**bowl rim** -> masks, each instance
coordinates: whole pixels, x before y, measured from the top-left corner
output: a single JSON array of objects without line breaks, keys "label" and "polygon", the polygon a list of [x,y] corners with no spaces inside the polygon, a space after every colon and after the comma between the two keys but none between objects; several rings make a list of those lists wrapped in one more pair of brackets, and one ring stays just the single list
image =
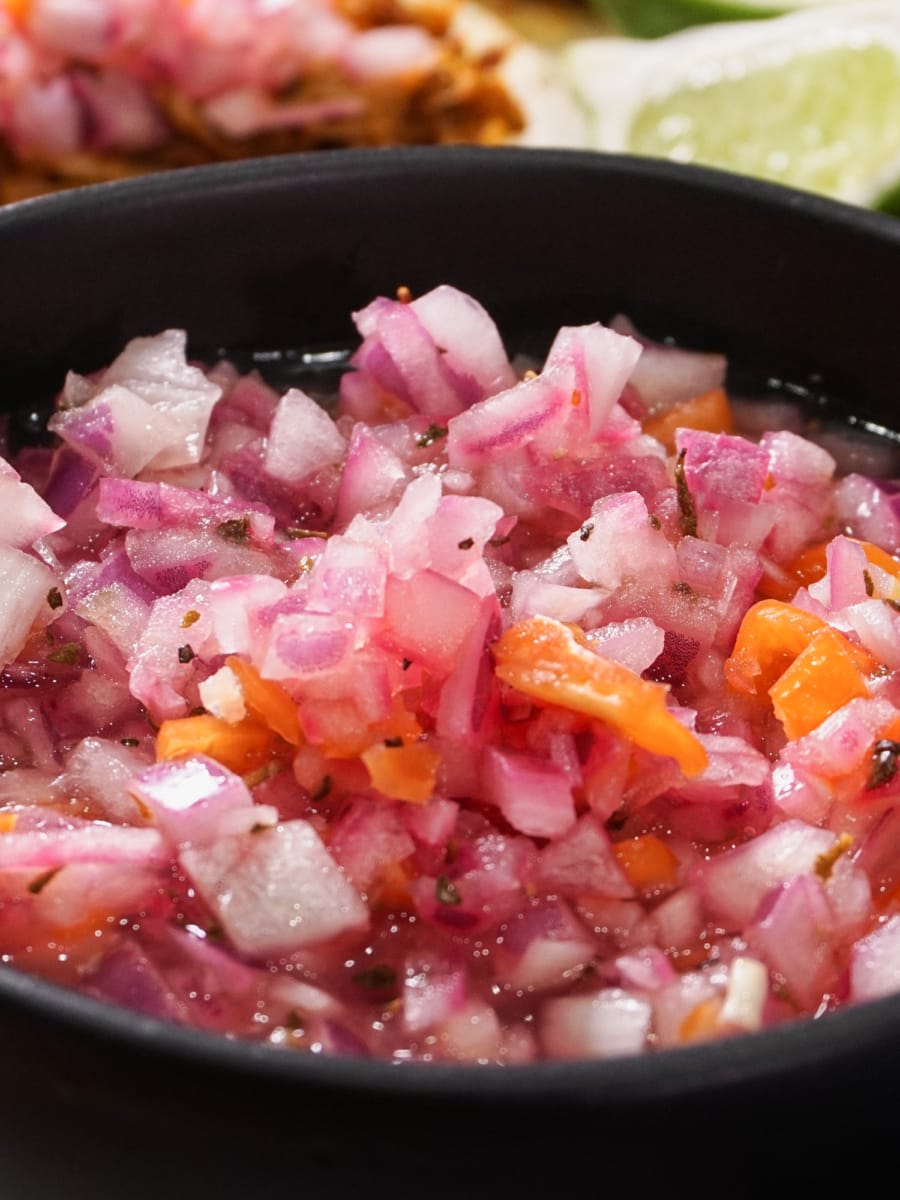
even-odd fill
[{"label": "bowl rim", "polygon": [[[127,1010],[0,964],[0,1026],[7,1012],[25,1011],[66,1030],[91,1035],[107,1045],[160,1057],[172,1064],[207,1068],[334,1093],[381,1094],[473,1102],[473,1085],[482,1103],[500,1099],[522,1107],[553,1100],[583,1107],[637,1103],[647,1098],[694,1096],[711,1088],[767,1081],[781,1075],[788,1057],[793,1068],[851,1056],[865,1047],[878,1049],[900,1039],[900,995],[864,1002],[815,1019],[804,1018],[767,1030],[711,1042],[613,1059],[493,1065],[388,1062],[373,1059],[293,1054],[264,1044],[232,1039]],[[714,199],[741,198],[763,209],[801,213],[804,218],[900,245],[900,222],[894,217],[788,187],[711,168],[629,155],[578,150],[514,147],[426,146],[311,152],[192,167],[102,183],[17,201],[0,208],[0,258],[4,239],[35,226],[77,219],[101,222],[108,211],[201,200],[224,191],[252,193],[274,182],[345,184],[376,178],[384,171],[464,175],[473,170],[498,173],[578,168],[611,180],[624,177],[700,191]]]},{"label": "bowl rim", "polygon": [[334,178],[345,180],[359,176],[377,176],[386,169],[464,174],[473,168],[501,173],[505,171],[568,169],[578,167],[608,175],[678,183],[716,193],[742,196],[780,208],[799,209],[807,215],[899,238],[897,218],[887,213],[788,185],[715,167],[638,154],[565,147],[493,146],[450,144],[345,148],[295,152],[181,167],[81,185],[0,204],[0,234],[8,224],[16,226],[31,219],[46,220],[57,213],[94,214],[104,204],[132,203],[143,207],[168,198],[190,196],[283,180],[304,182]]},{"label": "bowl rim", "polygon": [[593,1060],[547,1060],[508,1064],[403,1062],[339,1055],[299,1054],[261,1042],[228,1037],[129,1010],[7,966],[0,967],[0,1027],[5,1013],[19,1008],[40,1021],[51,1021],[60,1033],[88,1035],[92,1044],[153,1059],[155,1067],[176,1070],[187,1068],[296,1088],[314,1088],[320,1095],[390,1096],[483,1106],[499,1100],[523,1110],[553,1102],[573,1109],[614,1108],[622,1111],[646,1101],[689,1100],[714,1091],[726,1092],[783,1078],[786,1065],[794,1072],[894,1046],[900,1045],[900,995],[862,1002],[818,1017],[802,1017],[766,1030],[640,1054]]}]

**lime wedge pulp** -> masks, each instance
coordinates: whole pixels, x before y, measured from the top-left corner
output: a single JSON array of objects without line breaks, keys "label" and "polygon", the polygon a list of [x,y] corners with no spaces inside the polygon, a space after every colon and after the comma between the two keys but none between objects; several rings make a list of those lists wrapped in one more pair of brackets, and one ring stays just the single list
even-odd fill
[{"label": "lime wedge pulp", "polygon": [[588,112],[592,145],[598,149],[699,163],[775,181],[862,205],[879,206],[900,182],[900,5],[893,0],[868,0],[812,9],[769,20],[705,26],[650,41],[617,38],[577,41],[564,50],[563,66],[574,92]]}]

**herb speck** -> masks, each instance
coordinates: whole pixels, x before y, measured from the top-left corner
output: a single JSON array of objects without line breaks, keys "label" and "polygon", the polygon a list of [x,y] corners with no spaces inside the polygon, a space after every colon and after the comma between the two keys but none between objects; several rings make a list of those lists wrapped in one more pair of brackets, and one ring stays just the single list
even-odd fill
[{"label": "herb speck", "polygon": [[38,876],[28,884],[28,892],[37,896],[62,868],[58,866],[52,868]]},{"label": "herb speck", "polygon": [[415,440],[418,447],[423,448],[431,445],[435,442],[445,437],[448,432],[447,428],[434,424],[430,424],[424,432]]},{"label": "herb speck", "polygon": [[242,517],[226,520],[218,525],[216,531],[222,539],[235,544],[245,544],[249,538],[250,519],[247,515]]},{"label": "herb speck", "polygon": [[697,516],[692,497],[687,484],[684,466],[686,452],[683,448],[678,455],[674,469],[678,503],[681,514],[682,533],[686,536],[697,537]]},{"label": "herb speck", "polygon": [[447,875],[440,875],[436,882],[436,897],[439,903],[446,905],[459,905],[462,901],[460,894]]},{"label": "herb speck", "polygon": [[65,644],[49,656],[50,661],[57,663],[69,665],[75,665],[79,660],[81,653],[81,648],[79,644],[74,642],[70,642]]},{"label": "herb speck", "polygon": [[896,774],[900,757],[900,743],[889,739],[881,739],[874,744],[871,754],[869,775],[866,785],[866,790],[872,790],[891,782]]},{"label": "herb speck", "polygon": [[332,787],[332,780],[330,775],[325,775],[316,791],[311,795],[311,801],[316,802],[325,799],[331,791]]}]

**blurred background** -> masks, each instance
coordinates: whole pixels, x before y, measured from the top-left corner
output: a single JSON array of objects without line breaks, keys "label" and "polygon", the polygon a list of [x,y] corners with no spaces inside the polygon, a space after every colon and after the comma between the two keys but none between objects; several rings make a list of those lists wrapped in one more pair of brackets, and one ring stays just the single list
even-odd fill
[{"label": "blurred background", "polygon": [[857,204],[895,210],[900,174],[900,2],[894,0],[461,0],[0,0],[0,202],[7,203],[55,189],[200,163],[302,150],[401,144],[515,143],[635,153],[708,164],[785,183]]}]

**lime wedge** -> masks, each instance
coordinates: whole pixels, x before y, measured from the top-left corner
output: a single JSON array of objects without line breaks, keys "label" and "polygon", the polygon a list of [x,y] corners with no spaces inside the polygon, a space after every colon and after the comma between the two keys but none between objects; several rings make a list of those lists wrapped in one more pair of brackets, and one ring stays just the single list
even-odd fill
[{"label": "lime wedge", "polygon": [[900,5],[891,0],[867,0],[794,13],[769,20],[703,26],[651,41],[612,37],[575,41],[561,53],[563,70],[588,116],[593,148],[703,164],[779,182],[865,206],[890,207],[900,179]]},{"label": "lime wedge", "polygon": [[830,0],[590,0],[591,5],[609,20],[614,27],[626,35],[643,38],[656,38],[690,26],[715,22],[765,18],[826,4]]}]

